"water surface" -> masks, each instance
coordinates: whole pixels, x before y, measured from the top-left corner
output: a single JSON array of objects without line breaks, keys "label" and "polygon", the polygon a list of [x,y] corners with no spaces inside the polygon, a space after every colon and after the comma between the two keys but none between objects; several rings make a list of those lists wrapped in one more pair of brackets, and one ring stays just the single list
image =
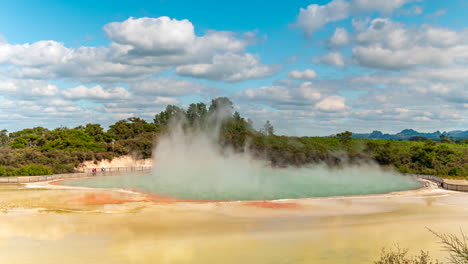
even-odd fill
[{"label": "water surface", "polygon": [[99,177],[66,181],[64,185],[105,188],[123,188],[134,189],[184,199],[207,200],[266,200],[296,198],[375,194],[406,190],[418,188],[420,184],[412,178],[383,170],[375,167],[364,166],[358,167],[348,167],[341,169],[328,169],[324,167],[274,169],[270,168],[260,168],[246,170],[231,168],[227,166],[225,171],[220,174],[221,169],[214,168],[195,167],[191,170],[178,170],[173,168],[169,171],[160,170],[156,169],[153,173],[137,176],[133,175],[110,177]]}]

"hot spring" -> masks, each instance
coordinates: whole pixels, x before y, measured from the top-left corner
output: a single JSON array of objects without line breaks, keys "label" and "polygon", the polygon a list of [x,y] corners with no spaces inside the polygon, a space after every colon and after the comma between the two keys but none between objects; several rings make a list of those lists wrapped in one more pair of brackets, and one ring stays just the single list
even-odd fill
[{"label": "hot spring", "polygon": [[332,169],[324,165],[320,165],[298,168],[294,167],[282,168],[273,168],[268,162],[252,158],[247,152],[237,153],[227,148],[221,148],[217,142],[219,129],[199,129],[195,132],[188,133],[179,125],[175,125],[167,135],[159,139],[157,146],[153,151],[154,165],[152,172],[144,175],[133,175],[109,177],[98,177],[69,181],[64,184],[75,186],[106,188],[128,188],[170,197],[182,199],[203,200],[264,200],[351,195],[377,194],[418,188],[420,184],[412,178],[400,175],[389,171],[385,171],[374,165],[346,166]]},{"label": "hot spring", "polygon": [[333,196],[376,194],[417,188],[419,184],[410,178],[381,171],[375,168],[354,167],[335,170],[326,169],[322,167],[310,168],[292,168],[278,169],[264,168],[251,173],[242,173],[238,168],[228,167],[229,171],[218,174],[218,171],[207,169],[199,169],[185,170],[181,168],[176,174],[171,173],[169,177],[156,169],[153,173],[136,176],[123,176],[90,178],[70,181],[66,185],[106,188],[129,188],[176,198],[198,200],[267,200]]}]

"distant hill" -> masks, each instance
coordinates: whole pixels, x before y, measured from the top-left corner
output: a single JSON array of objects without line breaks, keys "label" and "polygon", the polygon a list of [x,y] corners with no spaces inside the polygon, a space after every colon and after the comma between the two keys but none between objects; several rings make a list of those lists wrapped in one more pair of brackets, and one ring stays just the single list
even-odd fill
[{"label": "distant hill", "polygon": [[440,140],[440,135],[444,135],[447,139],[452,138],[455,140],[464,139],[468,139],[468,131],[454,130],[456,131],[442,132],[438,131],[431,133],[423,133],[416,131],[412,129],[405,129],[400,132],[395,134],[385,134],[380,131],[375,130],[371,133],[357,133],[352,135],[353,138],[379,139],[394,140],[408,140],[411,138],[418,137],[430,139],[435,140]]}]

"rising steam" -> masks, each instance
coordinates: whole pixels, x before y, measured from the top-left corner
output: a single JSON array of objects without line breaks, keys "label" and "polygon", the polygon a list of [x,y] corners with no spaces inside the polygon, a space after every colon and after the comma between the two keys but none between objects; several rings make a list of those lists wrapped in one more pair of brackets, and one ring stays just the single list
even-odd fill
[{"label": "rising steam", "polygon": [[318,165],[303,167],[274,168],[266,161],[253,158],[247,151],[240,153],[219,144],[220,127],[225,117],[224,111],[217,111],[209,116],[203,124],[193,124],[189,126],[187,120],[180,118],[172,122],[167,133],[160,137],[153,152],[154,166],[152,173],[144,176],[108,177],[76,181],[72,185],[83,185],[91,187],[98,187],[131,188],[186,199],[215,200],[256,200],[315,197],[342,195],[375,194],[416,188],[418,183],[409,178],[390,172],[381,170],[377,165],[351,165],[333,169],[323,165]]},{"label": "rising steam", "polygon": [[240,200],[292,198],[351,194],[363,194],[378,193],[413,188],[418,185],[411,180],[393,173],[383,171],[376,166],[369,165],[349,166],[338,169],[331,169],[323,165],[318,165],[301,168],[272,168],[270,164],[264,160],[254,159],[247,151],[240,153],[219,144],[220,126],[224,115],[217,113],[215,118],[208,119],[217,121],[208,126],[199,126],[193,129],[184,129],[185,120],[179,120],[173,123],[167,134],[160,139],[154,151],[154,166],[153,176],[159,192],[182,198],[199,199]]}]

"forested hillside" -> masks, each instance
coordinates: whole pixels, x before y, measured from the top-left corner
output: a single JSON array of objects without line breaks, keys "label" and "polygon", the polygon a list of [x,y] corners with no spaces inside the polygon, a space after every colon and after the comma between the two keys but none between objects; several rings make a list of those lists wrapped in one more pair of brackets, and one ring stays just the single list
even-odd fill
[{"label": "forested hillside", "polygon": [[343,132],[334,137],[291,137],[274,135],[274,126],[267,120],[260,130],[255,130],[251,121],[240,116],[238,112],[233,112],[232,102],[226,98],[216,98],[208,105],[201,103],[193,103],[186,109],[170,105],[150,121],[135,117],[118,121],[106,130],[99,124],[88,124],[72,128],[61,127],[51,130],[41,127],[36,127],[15,132],[0,131],[0,176],[39,175],[72,172],[82,161],[109,159],[118,156],[130,154],[138,158],[151,158],[153,144],[157,143],[158,137],[167,132],[171,120],[184,120],[183,127],[188,131],[205,126],[212,126],[221,119],[212,118],[221,109],[225,115],[221,123],[219,144],[232,147],[237,151],[250,151],[254,157],[269,160],[273,166],[300,166],[316,163],[324,163],[330,166],[339,166],[346,163],[376,162],[383,166],[392,167],[401,172],[429,174],[443,176],[464,177],[468,176],[468,145],[463,142],[456,143],[448,139],[441,142],[429,140],[423,142],[380,140],[352,138],[352,132]]}]

